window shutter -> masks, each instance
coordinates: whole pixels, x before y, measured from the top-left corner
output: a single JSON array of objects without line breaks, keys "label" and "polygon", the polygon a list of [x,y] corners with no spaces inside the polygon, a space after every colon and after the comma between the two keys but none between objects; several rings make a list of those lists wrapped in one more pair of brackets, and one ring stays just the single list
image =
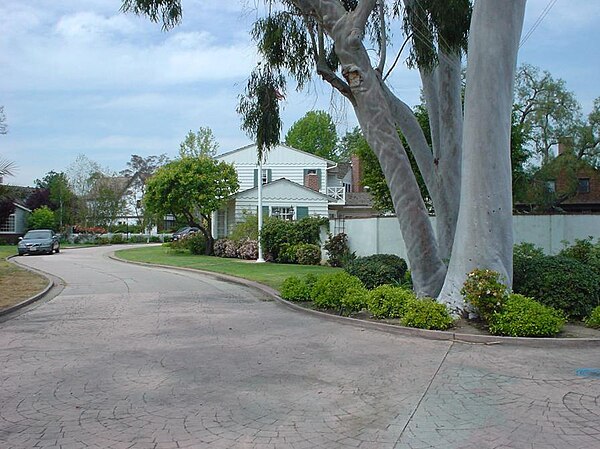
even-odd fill
[{"label": "window shutter", "polygon": [[297,206],[296,209],[296,219],[298,220],[302,218],[304,218],[308,216],[308,207],[304,206]]},{"label": "window shutter", "polygon": [[320,190],[322,186],[321,183],[322,170],[321,169],[317,169],[316,171],[318,178],[318,186],[319,190]]},{"label": "window shutter", "polygon": [[271,169],[267,169],[267,181],[269,184],[272,180],[272,171]]},{"label": "window shutter", "polygon": [[258,169],[254,169],[254,182],[253,187],[257,187],[258,185]]}]

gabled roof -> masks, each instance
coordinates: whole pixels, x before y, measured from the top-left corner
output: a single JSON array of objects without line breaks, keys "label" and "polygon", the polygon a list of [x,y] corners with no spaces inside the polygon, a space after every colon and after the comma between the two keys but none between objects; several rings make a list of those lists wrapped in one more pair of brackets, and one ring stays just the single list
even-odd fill
[{"label": "gabled roof", "polygon": [[[322,193],[309,188],[295,182],[289,180],[285,178],[281,178],[276,180],[269,183],[263,185],[263,196],[269,195],[269,191],[274,187],[285,185],[299,192],[303,192],[308,195],[314,198],[321,198],[328,201],[332,199],[330,197]],[[258,190],[258,187],[254,187],[240,192],[238,192],[230,197],[234,198],[243,194],[246,195],[254,192]]]},{"label": "gabled roof", "polygon": [[29,213],[30,213],[33,211],[18,202],[13,202],[14,206],[19,208]]},{"label": "gabled roof", "polygon": [[[301,150],[282,144],[278,144],[274,149],[278,147],[282,147],[303,154],[310,156],[323,161],[330,165],[335,166],[336,162],[330,160],[316,155],[305,151]],[[215,159],[219,159],[226,156],[249,149],[249,148],[256,147],[256,144],[251,144],[226,152],[214,156]]]}]

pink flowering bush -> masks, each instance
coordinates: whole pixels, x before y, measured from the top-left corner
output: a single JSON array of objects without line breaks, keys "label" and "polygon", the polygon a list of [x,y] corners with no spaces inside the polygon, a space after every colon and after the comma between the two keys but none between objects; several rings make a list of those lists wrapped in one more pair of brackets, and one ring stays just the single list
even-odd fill
[{"label": "pink flowering bush", "polygon": [[258,258],[258,242],[255,240],[247,239],[241,241],[237,250],[238,258],[246,260],[253,260]]}]

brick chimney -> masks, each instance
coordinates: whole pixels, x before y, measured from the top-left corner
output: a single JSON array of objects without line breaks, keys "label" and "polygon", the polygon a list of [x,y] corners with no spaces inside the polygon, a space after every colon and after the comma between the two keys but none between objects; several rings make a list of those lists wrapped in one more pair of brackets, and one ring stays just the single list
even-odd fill
[{"label": "brick chimney", "polygon": [[354,154],[351,157],[352,181],[352,192],[363,192],[364,190],[362,182],[362,164],[358,155]]},{"label": "brick chimney", "polygon": [[560,155],[571,151],[573,147],[573,141],[571,137],[560,137],[558,143],[558,154],[556,155]]},{"label": "brick chimney", "polygon": [[319,178],[317,173],[307,173],[305,176],[304,183],[305,187],[307,187],[313,190],[318,191],[319,191]]}]

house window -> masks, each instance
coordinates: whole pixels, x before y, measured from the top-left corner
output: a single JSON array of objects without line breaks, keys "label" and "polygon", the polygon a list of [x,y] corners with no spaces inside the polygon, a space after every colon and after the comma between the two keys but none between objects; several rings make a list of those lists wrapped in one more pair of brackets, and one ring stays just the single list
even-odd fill
[{"label": "house window", "polygon": [[589,193],[590,191],[590,179],[588,178],[579,178],[578,181],[578,185],[577,192],[580,193]]},{"label": "house window", "polygon": [[[272,170],[270,169],[262,169],[262,181],[263,185],[271,182],[272,180]],[[257,187],[258,183],[258,169],[254,169],[254,187]]]},{"label": "house window", "polygon": [[222,238],[226,236],[227,225],[226,220],[226,211],[224,210],[219,210],[217,213],[217,238]]},{"label": "house window", "polygon": [[272,207],[271,210],[271,216],[277,218],[290,221],[294,219],[294,208],[292,207]]},{"label": "house window", "polygon": [[352,185],[349,183],[344,182],[343,184],[345,192],[347,193],[351,193],[352,191]]},{"label": "house window", "polygon": [[11,214],[8,218],[0,227],[0,232],[6,232],[13,233],[16,231],[15,224],[15,214]]},{"label": "house window", "polygon": [[548,180],[550,181],[546,181],[546,191],[550,193],[555,193],[556,191],[556,181],[554,180]]}]

